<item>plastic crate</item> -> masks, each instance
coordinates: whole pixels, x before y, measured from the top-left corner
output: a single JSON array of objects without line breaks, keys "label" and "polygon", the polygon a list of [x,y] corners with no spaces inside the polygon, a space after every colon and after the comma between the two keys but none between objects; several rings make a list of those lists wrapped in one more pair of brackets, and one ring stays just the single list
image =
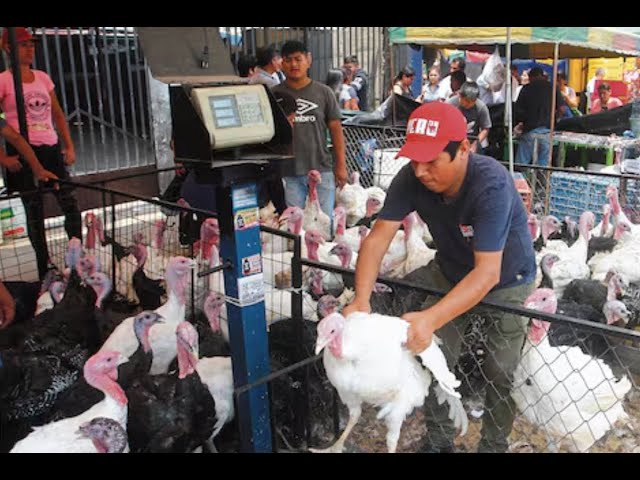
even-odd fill
[{"label": "plastic crate", "polygon": [[[601,217],[603,204],[607,203],[606,194],[606,187],[611,184],[618,186],[620,182],[618,177],[595,176],[582,173],[575,173],[555,172],[551,175],[550,208],[550,213],[560,219],[569,216],[577,220],[584,211],[589,210],[596,215],[596,221],[599,222]],[[632,202],[637,196],[638,182],[630,181],[627,185],[627,201]]]},{"label": "plastic crate", "polygon": [[529,184],[521,173],[515,172],[513,175],[515,185],[517,190],[521,196],[526,209],[528,214],[531,212],[532,200],[532,191]]}]

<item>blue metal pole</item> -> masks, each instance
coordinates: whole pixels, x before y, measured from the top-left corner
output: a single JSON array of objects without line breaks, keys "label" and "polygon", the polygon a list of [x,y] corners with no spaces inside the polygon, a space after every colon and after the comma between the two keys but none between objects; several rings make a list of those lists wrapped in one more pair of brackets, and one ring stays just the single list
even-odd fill
[{"label": "blue metal pole", "polygon": [[409,47],[410,55],[409,61],[416,73],[414,80],[411,87],[413,93],[413,97],[416,98],[421,94],[422,90],[423,81],[422,77],[423,67],[423,47],[420,46],[416,48],[413,46]]},{"label": "blue metal pole", "polygon": [[[229,299],[226,304],[233,366],[234,386],[240,387],[267,376],[270,372],[264,301],[264,285],[261,270],[261,248],[256,183],[241,183],[236,185],[217,188],[217,207],[221,238],[221,256],[223,261],[230,260],[232,267],[224,270],[225,292]],[[272,453],[269,402],[267,384],[262,384],[239,395],[237,412],[240,428],[242,452]]]}]

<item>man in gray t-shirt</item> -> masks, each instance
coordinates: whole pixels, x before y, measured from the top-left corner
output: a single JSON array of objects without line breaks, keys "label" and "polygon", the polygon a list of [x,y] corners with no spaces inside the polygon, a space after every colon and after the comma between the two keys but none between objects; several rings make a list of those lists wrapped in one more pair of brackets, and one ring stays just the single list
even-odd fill
[{"label": "man in gray t-shirt", "polygon": [[[304,208],[307,195],[307,175],[310,170],[318,170],[321,174],[321,182],[318,186],[318,196],[322,210],[332,218],[335,201],[335,186],[343,186],[347,180],[344,140],[339,106],[334,93],[328,86],[312,80],[307,74],[311,64],[311,55],[304,44],[298,41],[288,41],[282,47],[281,52],[283,60],[282,67],[287,79],[281,84],[272,88],[274,92],[285,92],[296,99],[297,107],[293,129],[295,160],[282,167],[283,176],[285,183],[285,196],[288,205]],[[333,156],[327,145],[327,128],[333,145]]]},{"label": "man in gray t-shirt", "polygon": [[485,103],[478,98],[480,93],[477,83],[470,81],[466,81],[461,87],[458,95],[451,98],[447,102],[458,108],[464,116],[467,122],[467,135],[472,138],[477,138],[472,142],[471,147],[473,153],[482,153],[483,148],[487,146],[487,138],[492,125],[489,110]]}]

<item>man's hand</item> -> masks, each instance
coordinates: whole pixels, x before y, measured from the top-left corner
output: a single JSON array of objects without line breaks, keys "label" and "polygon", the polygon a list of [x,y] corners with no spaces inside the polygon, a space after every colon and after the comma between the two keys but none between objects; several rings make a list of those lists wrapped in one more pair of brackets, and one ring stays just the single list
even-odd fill
[{"label": "man's hand", "polygon": [[348,174],[347,169],[345,164],[341,166],[336,166],[334,172],[336,184],[337,188],[341,188],[348,183]]},{"label": "man's hand", "polygon": [[73,147],[68,148],[62,150],[62,151],[64,158],[64,163],[66,166],[70,166],[74,165],[76,160],[76,156],[75,151]]},{"label": "man's hand", "polygon": [[406,345],[409,350],[415,354],[419,354],[430,346],[433,336],[434,330],[429,320],[428,314],[422,310],[418,312],[409,312],[403,315],[401,318],[410,324],[407,334],[407,341]]},{"label": "man's hand", "polygon": [[371,307],[369,302],[359,302],[358,300],[354,300],[354,301],[343,309],[342,314],[345,318],[351,313],[358,312],[371,313]]},{"label": "man's hand", "polygon": [[8,170],[13,173],[19,172],[22,168],[22,163],[18,160],[19,156],[10,156],[2,155],[0,158],[0,163]]},{"label": "man's hand", "polygon": [[[53,181],[58,180],[58,176],[53,173],[43,168],[34,173],[35,176],[38,181],[46,183],[51,180]],[[54,189],[59,189],[59,185],[56,181],[54,184]]]},{"label": "man's hand", "polygon": [[6,328],[13,322],[15,315],[15,302],[13,298],[2,282],[0,282],[0,331]]}]

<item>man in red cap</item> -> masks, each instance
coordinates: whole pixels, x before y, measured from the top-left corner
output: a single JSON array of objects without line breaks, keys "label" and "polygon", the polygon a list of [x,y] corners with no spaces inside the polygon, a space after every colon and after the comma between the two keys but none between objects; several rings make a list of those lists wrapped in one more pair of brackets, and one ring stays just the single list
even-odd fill
[{"label": "man in red cap", "polygon": [[[424,293],[407,295],[396,288],[392,314],[399,315],[410,323],[407,346],[414,353],[422,352],[430,345],[434,331],[443,342],[442,349],[451,368],[458,362],[462,338],[471,319],[471,315],[463,315],[484,299],[521,305],[533,289],[536,274],[535,257],[523,202],[508,171],[494,159],[471,152],[465,118],[457,108],[447,103],[433,102],[417,107],[408,121],[406,142],[397,155],[411,160],[394,178],[377,221],[361,247],[356,267],[354,300],[343,312],[345,316],[354,311],[371,312],[370,299],[382,259],[404,218],[415,210],[427,224],[437,248],[437,255],[431,263],[410,273],[403,279],[447,293],[441,299]],[[520,359],[528,318],[493,309],[487,314],[487,354],[482,369],[489,382],[486,388],[485,411],[479,452],[505,452],[508,447],[507,439],[513,424],[515,407],[510,395],[513,373]],[[432,390],[426,401],[428,441],[424,451],[439,452],[452,451],[455,432],[446,407],[438,405]]]},{"label": "man in red cap", "polygon": [[[41,166],[61,179],[68,179],[70,175],[66,169],[75,163],[75,150],[66,118],[57,98],[54,83],[46,72],[30,68],[35,56],[34,37],[25,27],[15,27],[15,45],[11,45],[8,29],[3,30],[2,45],[6,52],[16,50],[21,75],[28,141],[36,155]],[[39,278],[43,279],[48,269],[53,267],[49,260],[49,254],[46,241],[43,200],[41,194],[22,196],[28,227],[29,238],[35,251]],[[82,225],[81,216],[76,200],[70,187],[62,184],[59,189],[52,191],[65,217],[65,229],[69,238],[73,237],[82,238]],[[17,102],[12,69],[0,73],[0,109],[4,112],[7,124],[19,132]],[[9,168],[5,175],[8,192],[33,192],[38,187],[34,181],[34,172],[28,163],[19,168]],[[17,161],[18,153],[11,145],[7,145],[7,155]]]}]

